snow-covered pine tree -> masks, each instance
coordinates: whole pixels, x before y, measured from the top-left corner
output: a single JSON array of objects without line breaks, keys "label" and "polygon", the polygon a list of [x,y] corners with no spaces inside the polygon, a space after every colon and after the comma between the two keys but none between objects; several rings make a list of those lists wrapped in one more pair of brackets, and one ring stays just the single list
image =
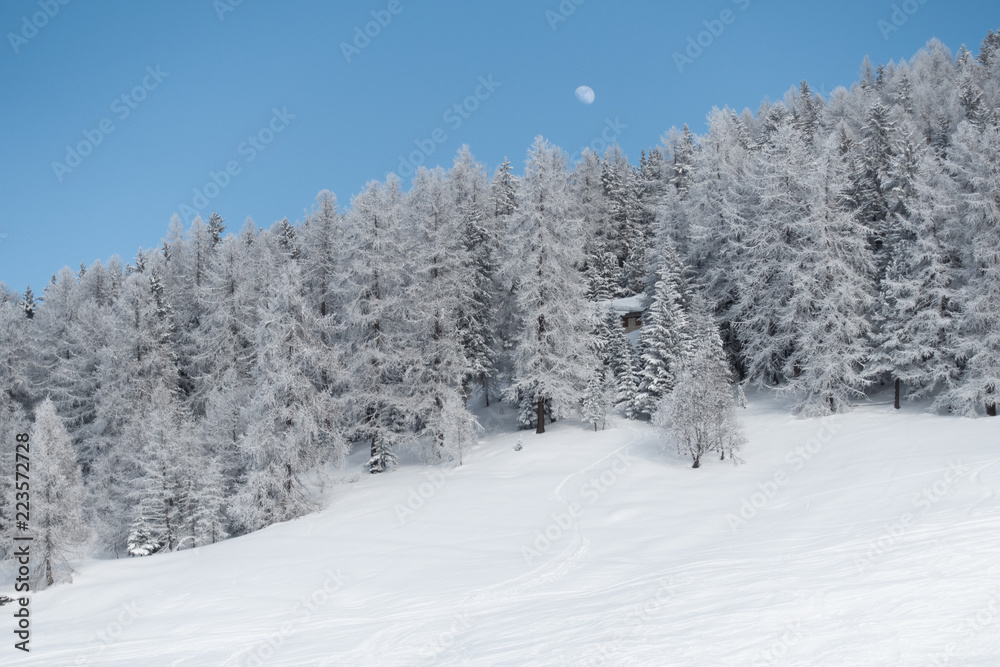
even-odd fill
[{"label": "snow-covered pine tree", "polygon": [[[580,219],[583,238],[585,255],[588,259],[588,271],[595,270],[590,259],[601,256],[605,251],[606,240],[607,202],[604,193],[601,158],[591,149],[587,148],[582,151],[579,162],[574,166],[570,179],[571,201],[573,208],[572,215]],[[614,270],[604,274],[599,280],[617,286],[618,282],[617,274],[619,269],[616,255],[614,265]]]},{"label": "snow-covered pine tree", "polygon": [[614,299],[618,294],[620,281],[618,277],[620,270],[618,259],[614,253],[605,251],[592,256],[588,260],[587,280],[588,284],[587,293],[587,299],[594,301],[604,301]]},{"label": "snow-covered pine tree", "polygon": [[662,397],[675,387],[677,371],[691,351],[688,319],[684,304],[684,269],[669,238],[658,239],[658,265],[655,270],[658,279],[653,288],[652,301],[644,314],[638,347],[641,365],[634,409],[637,415],[648,419],[655,411]]},{"label": "snow-covered pine tree", "polygon": [[345,395],[345,409],[353,427],[349,433],[349,439],[368,443],[370,450],[368,468],[371,473],[385,472],[394,466],[397,447],[414,438],[413,431],[418,415],[410,387],[403,381],[407,366],[418,361],[409,356],[412,331],[409,326],[418,319],[408,289],[410,264],[408,260],[411,237],[404,224],[402,196],[397,178],[391,174],[386,183],[371,182],[353,199],[348,224],[351,236],[345,239],[352,261],[345,269],[346,333],[347,376],[349,385]]},{"label": "snow-covered pine tree", "polygon": [[615,253],[620,267],[618,296],[630,296],[643,290],[646,270],[646,231],[643,227],[639,198],[640,185],[635,171],[620,148],[616,143],[607,149],[604,156],[602,178],[607,209],[607,219],[604,225],[606,242],[603,251]]},{"label": "snow-covered pine tree", "polygon": [[989,416],[996,416],[998,396],[1000,392],[1000,168],[1000,126],[992,125],[981,129],[968,121],[961,123],[953,145],[952,162],[961,188],[958,211],[965,251],[966,280],[959,295],[962,306],[958,321],[958,332],[955,348],[963,369],[959,384],[946,394],[939,402],[972,417],[981,409]]},{"label": "snow-covered pine tree", "polygon": [[155,388],[143,413],[139,427],[140,439],[134,443],[134,450],[128,452],[138,473],[131,481],[132,519],[129,529],[128,548],[129,556],[140,556],[165,550],[172,551],[178,546],[181,526],[181,500],[179,496],[178,471],[183,462],[179,412],[175,392],[162,385]]},{"label": "snow-covered pine tree", "polygon": [[853,176],[851,201],[855,204],[858,221],[870,230],[870,244],[875,262],[875,274],[880,284],[884,277],[892,252],[893,232],[891,228],[894,203],[892,199],[894,150],[896,127],[890,118],[889,109],[877,101],[870,109],[864,126],[857,169]]},{"label": "snow-covered pine tree", "polygon": [[69,435],[56,413],[54,404],[46,398],[35,410],[35,421],[30,433],[31,479],[31,529],[33,540],[33,569],[31,576],[33,590],[42,590],[54,584],[71,581],[72,569],[68,561],[74,549],[86,541],[87,533],[82,514],[84,491],[82,478]]},{"label": "snow-covered pine tree", "polygon": [[824,106],[821,99],[816,97],[807,82],[803,80],[800,84],[792,109],[794,124],[806,143],[812,147],[820,127]]},{"label": "snow-covered pine tree", "polygon": [[871,380],[871,373],[866,367],[872,347],[869,317],[876,303],[871,293],[872,261],[866,249],[868,231],[846,206],[844,194],[848,187],[847,168],[836,137],[831,135],[819,148],[819,159],[808,165],[807,182],[809,201],[804,218],[789,228],[796,243],[793,252],[790,298],[778,306],[779,320],[790,325],[790,338],[782,374],[788,381],[787,390],[799,395],[796,412],[810,417],[846,411],[852,399],[862,397]]},{"label": "snow-covered pine tree", "polygon": [[469,277],[469,294],[462,299],[458,316],[458,327],[469,368],[463,391],[467,396],[469,384],[479,390],[486,405],[490,405],[490,398],[500,396],[498,361],[500,350],[497,316],[499,295],[502,289],[500,278],[500,231],[497,224],[498,218],[490,215],[488,187],[485,168],[475,161],[466,145],[459,151],[449,175],[449,183],[458,216],[462,226],[461,235],[464,253],[467,257]]},{"label": "snow-covered pine tree", "polygon": [[213,211],[208,221],[207,226],[213,246],[218,245],[221,241],[225,230],[224,219],[217,212]]},{"label": "snow-covered pine tree", "polygon": [[679,132],[673,130],[663,137],[664,146],[671,159],[669,182],[674,188],[681,200],[686,200],[693,184],[696,167],[695,153],[697,148],[695,138],[688,125],[684,124],[683,129]]},{"label": "snow-covered pine tree", "polygon": [[29,284],[26,288],[18,304],[22,310],[27,319],[33,319],[36,311],[39,305],[37,300]]},{"label": "snow-covered pine tree", "polygon": [[[300,516],[314,508],[307,477],[329,456],[343,456],[345,451],[331,451],[323,447],[324,439],[322,432],[323,404],[311,361],[321,344],[312,338],[318,329],[309,321],[315,315],[302,296],[300,275],[295,263],[289,263],[270,285],[260,320],[254,332],[257,355],[252,377],[253,390],[247,405],[245,421],[247,426],[238,443],[242,473],[229,506],[229,513],[238,527],[250,531]],[[254,244],[263,248],[270,243],[270,252],[279,251],[276,239],[267,232]]]},{"label": "snow-covered pine tree", "polygon": [[186,549],[215,543],[229,537],[228,518],[225,511],[227,504],[227,491],[226,482],[219,459],[210,452],[200,424],[192,418],[184,406],[180,406],[180,420],[177,436],[180,443],[176,482],[180,524],[177,529],[178,549]]},{"label": "snow-covered pine tree", "polygon": [[165,301],[156,276],[135,270],[123,280],[120,297],[111,305],[106,322],[106,343],[98,352],[97,384],[95,418],[90,428],[86,450],[91,469],[86,480],[92,501],[90,511],[102,519],[99,525],[102,543],[113,550],[124,546],[132,516],[130,493],[133,481],[139,474],[135,452],[129,444],[141,442],[149,408],[153,403],[154,389],[163,386],[175,391],[179,388],[179,376],[171,340],[172,321],[170,304]]},{"label": "snow-covered pine tree", "polygon": [[93,409],[92,400],[93,384],[86,371],[93,368],[95,351],[91,346],[98,342],[84,338],[80,318],[87,316],[88,304],[83,300],[76,275],[65,266],[45,289],[44,307],[38,309],[31,323],[32,335],[23,340],[25,361],[31,361],[33,366],[32,378],[36,388],[42,390],[52,399],[72,436],[76,436],[79,429]]},{"label": "snow-covered pine tree", "polygon": [[957,252],[949,246],[948,226],[956,211],[954,185],[937,156],[928,148],[920,151],[913,195],[897,223],[901,232],[883,284],[882,307],[883,319],[869,370],[872,374],[886,374],[894,384],[894,406],[899,409],[903,384],[909,399],[925,398],[938,389],[948,391],[956,386],[959,370],[954,349],[959,301],[957,292],[960,282],[957,264]]},{"label": "snow-covered pine tree", "polygon": [[530,150],[519,200],[519,211],[515,215],[509,236],[510,258],[506,273],[519,284],[515,296],[517,308],[516,318],[518,333],[513,358],[514,374],[511,390],[512,396],[525,396],[536,406],[535,433],[544,433],[546,403],[551,402],[552,416],[557,419],[567,415],[582,397],[592,366],[588,342],[590,331],[589,312],[584,299],[584,283],[579,268],[584,263],[578,222],[569,218],[568,179],[565,154],[538,136]]},{"label": "snow-covered pine tree", "polygon": [[605,365],[609,373],[608,378],[613,406],[617,409],[621,409],[627,419],[635,419],[637,415],[636,406],[636,399],[641,379],[640,375],[641,361],[626,333],[619,315],[609,310],[605,316],[605,323],[602,331],[608,332],[608,341],[606,349]]},{"label": "snow-covered pine tree", "polygon": [[414,251],[408,259],[412,264],[410,290],[415,320],[412,327],[413,335],[408,347],[411,361],[406,363],[405,380],[413,392],[415,409],[419,417],[420,431],[430,437],[434,460],[442,460],[446,451],[457,451],[452,444],[445,441],[449,432],[444,423],[444,410],[447,400],[464,398],[464,387],[472,367],[466,356],[466,341],[482,332],[482,325],[477,325],[478,331],[462,330],[463,314],[472,305],[475,276],[472,265],[472,256],[465,244],[466,221],[459,211],[444,171],[439,167],[432,171],[422,167],[417,172],[406,201],[406,225],[414,234]]},{"label": "snow-covered pine tree", "polygon": [[[804,238],[811,231],[803,225],[808,216],[812,193],[808,179],[815,169],[804,142],[791,122],[790,116],[780,103],[771,108],[766,123],[767,142],[753,154],[745,172],[746,188],[751,194],[740,208],[739,221],[730,220],[731,228],[739,231],[729,238],[739,239],[740,251],[730,260],[717,264],[714,269],[729,272],[722,282],[735,292],[736,299],[726,314],[738,339],[742,361],[749,379],[759,386],[776,385],[782,380],[787,360],[794,355],[796,320],[790,319],[787,304],[792,303],[801,277],[798,263]],[[722,285],[715,283],[716,274],[709,274],[709,288],[714,295]]]},{"label": "snow-covered pine tree", "polygon": [[322,319],[335,315],[343,305],[334,300],[337,293],[337,281],[342,279],[342,266],[346,260],[342,246],[345,233],[344,220],[338,209],[336,195],[327,189],[317,194],[315,206],[300,228],[301,254],[300,260],[307,301]]},{"label": "snow-covered pine tree", "polygon": [[198,351],[195,357],[197,371],[195,400],[196,414],[204,413],[203,428],[209,450],[224,468],[227,484],[232,484],[243,472],[238,450],[239,441],[246,429],[245,409],[253,392],[252,375],[257,353],[255,332],[260,318],[262,297],[269,293],[262,287],[278,268],[259,263],[262,257],[237,236],[229,235],[217,246],[197,294],[204,311],[194,335]]},{"label": "snow-covered pine tree", "polygon": [[611,400],[610,385],[607,378],[607,371],[602,365],[595,369],[588,381],[582,406],[582,417],[585,422],[593,424],[595,431],[604,430],[611,407]]},{"label": "snow-covered pine tree", "polygon": [[732,394],[730,369],[726,363],[721,340],[716,331],[706,332],[707,340],[700,340],[679,374],[676,388],[662,399],[653,417],[653,424],[659,429],[664,443],[673,444],[681,455],[691,457],[693,468],[700,468],[702,457],[717,452],[722,460],[727,456],[735,463],[740,462],[739,453],[747,441],[737,417]]},{"label": "snow-covered pine tree", "polygon": [[[701,139],[695,158],[694,176],[685,208],[691,223],[691,238],[686,262],[694,270],[706,287],[706,294],[724,325],[724,340],[731,355],[742,358],[738,350],[739,340],[731,323],[735,319],[734,307],[744,286],[744,276],[737,274],[747,250],[746,241],[750,227],[749,218],[756,205],[757,195],[747,182],[746,171],[750,162],[749,141],[743,122],[730,110],[715,110],[710,116],[709,133]],[[668,228],[665,219],[660,221],[658,243]]]},{"label": "snow-covered pine tree", "polygon": [[497,339],[497,374],[502,384],[508,383],[512,375],[512,352],[516,335],[515,322],[516,301],[515,296],[518,286],[517,277],[507,272],[505,268],[510,262],[510,249],[507,239],[511,225],[518,208],[518,197],[519,179],[513,175],[509,161],[505,158],[503,162],[497,169],[488,186],[492,213],[492,225],[498,237],[498,268],[496,276],[496,310],[495,319],[496,325],[494,333]]},{"label": "snow-covered pine tree", "polygon": [[598,304],[594,311],[594,327],[591,333],[590,343],[595,364],[587,384],[581,407],[584,421],[595,425],[596,430],[605,428],[608,414],[614,409],[613,401],[616,391],[615,379],[612,360],[613,333],[610,326],[620,326],[618,316],[607,307]]}]

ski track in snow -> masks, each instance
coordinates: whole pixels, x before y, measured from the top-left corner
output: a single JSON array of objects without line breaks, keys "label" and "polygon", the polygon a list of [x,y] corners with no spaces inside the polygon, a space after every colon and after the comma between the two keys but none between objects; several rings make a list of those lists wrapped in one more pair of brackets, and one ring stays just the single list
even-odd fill
[{"label": "ski track in snow", "polygon": [[[839,418],[832,438],[803,465],[790,464],[788,455],[823,429],[822,421],[789,418],[782,402],[755,394],[742,416],[750,440],[743,467],[712,461],[698,470],[660,447],[648,425],[620,420],[599,434],[573,422],[557,423],[545,436],[526,436],[523,452],[512,451],[519,434],[491,432],[404,523],[393,508],[429,478],[417,465],[334,488],[325,511],[208,548],[126,561],[80,562],[75,583],[32,596],[32,653],[27,656],[0,646],[0,665],[179,665],[577,665],[1000,665],[1000,465],[996,422],[938,417],[869,404]],[[575,502],[583,513],[529,564],[521,552]],[[625,453],[633,462],[596,496],[585,499],[583,491]],[[302,605],[328,582],[331,572],[344,577],[311,611]],[[752,516],[734,528],[731,521],[751,499],[762,500]],[[788,478],[766,499],[761,489],[778,471]],[[115,624],[130,603],[138,611],[118,633]]]}]

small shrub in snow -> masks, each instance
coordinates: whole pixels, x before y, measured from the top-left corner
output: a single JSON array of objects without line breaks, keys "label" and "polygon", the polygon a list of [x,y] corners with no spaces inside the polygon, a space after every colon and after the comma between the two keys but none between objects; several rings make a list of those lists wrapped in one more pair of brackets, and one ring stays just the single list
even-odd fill
[{"label": "small shrub in snow", "polygon": [[653,418],[653,423],[660,431],[665,443],[676,445],[679,454],[692,457],[693,468],[698,468],[704,455],[717,451],[723,460],[728,456],[735,463],[739,463],[738,453],[746,441],[736,414],[729,382],[730,374],[724,360],[710,348],[701,347],[679,371],[675,388],[662,399]]}]

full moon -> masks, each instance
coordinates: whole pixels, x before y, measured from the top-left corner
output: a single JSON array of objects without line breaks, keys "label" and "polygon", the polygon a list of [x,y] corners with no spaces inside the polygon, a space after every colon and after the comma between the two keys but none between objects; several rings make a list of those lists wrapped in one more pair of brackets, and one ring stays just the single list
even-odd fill
[{"label": "full moon", "polygon": [[575,96],[581,103],[589,105],[595,101],[595,94],[592,88],[584,85],[577,88],[575,92]]}]

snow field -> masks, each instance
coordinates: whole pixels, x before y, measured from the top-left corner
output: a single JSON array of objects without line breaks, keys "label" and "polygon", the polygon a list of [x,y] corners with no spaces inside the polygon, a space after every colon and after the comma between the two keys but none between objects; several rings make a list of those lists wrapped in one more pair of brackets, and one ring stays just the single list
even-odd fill
[{"label": "snow field", "polygon": [[140,559],[80,562],[74,582],[32,597],[32,654],[25,658],[5,648],[4,665],[990,665],[1000,659],[1000,506],[995,495],[1000,475],[997,422],[926,415],[916,407],[862,406],[846,415],[810,420],[789,417],[784,402],[757,394],[740,414],[749,438],[742,467],[710,459],[698,470],[661,447],[647,424],[616,419],[609,430],[596,433],[577,422],[554,423],[543,436],[509,431],[511,414],[483,413],[479,419],[491,430],[454,470],[405,463],[392,474],[356,476],[366,460],[362,452],[352,457],[342,483],[333,488],[324,511],[209,547]]}]

